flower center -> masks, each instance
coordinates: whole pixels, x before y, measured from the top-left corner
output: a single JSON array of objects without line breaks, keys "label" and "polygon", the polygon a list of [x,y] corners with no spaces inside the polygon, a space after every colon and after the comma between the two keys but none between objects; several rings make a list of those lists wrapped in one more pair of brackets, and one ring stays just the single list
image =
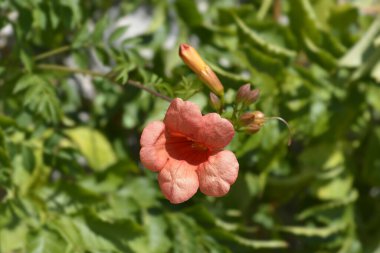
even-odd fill
[{"label": "flower center", "polygon": [[192,141],[194,142],[191,143],[191,147],[196,150],[199,151],[207,151],[208,149],[206,146],[200,143]]}]

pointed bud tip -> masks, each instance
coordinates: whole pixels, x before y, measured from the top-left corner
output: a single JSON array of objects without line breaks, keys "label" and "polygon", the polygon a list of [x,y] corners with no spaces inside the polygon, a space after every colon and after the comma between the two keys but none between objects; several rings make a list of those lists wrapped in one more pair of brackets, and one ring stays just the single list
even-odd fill
[{"label": "pointed bud tip", "polygon": [[179,47],[179,55],[182,56],[183,52],[189,49],[191,46],[185,43],[181,43]]}]

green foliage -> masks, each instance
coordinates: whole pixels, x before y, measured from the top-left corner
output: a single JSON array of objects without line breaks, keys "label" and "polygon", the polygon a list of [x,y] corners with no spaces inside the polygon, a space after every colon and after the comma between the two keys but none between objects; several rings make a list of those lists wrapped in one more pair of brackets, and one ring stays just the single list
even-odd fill
[{"label": "green foliage", "polygon": [[[162,1],[5,0],[0,2],[0,253],[41,253],[101,253],[272,252],[305,252],[374,253],[380,251],[380,75],[380,20],[377,7],[370,5],[371,1],[294,0],[288,1],[192,1],[188,0]],[[185,42],[192,44],[215,71],[224,85],[226,105],[233,104],[236,91],[243,84],[250,83],[262,93],[256,107],[268,116],[278,115],[289,121],[293,134],[293,145],[286,147],[287,132],[275,121],[269,121],[255,136],[237,132],[229,147],[238,157],[240,168],[238,180],[224,198],[214,198],[199,194],[183,204],[171,205],[161,194],[155,175],[143,168],[139,160],[139,140],[143,127],[149,122],[162,119],[169,103],[150,94],[145,90],[153,90],[169,97],[179,97],[197,102],[204,113],[213,111],[208,104],[208,92],[178,57],[178,45]],[[234,109],[230,106],[223,113],[231,116]],[[140,82],[143,89],[136,89]]]}]

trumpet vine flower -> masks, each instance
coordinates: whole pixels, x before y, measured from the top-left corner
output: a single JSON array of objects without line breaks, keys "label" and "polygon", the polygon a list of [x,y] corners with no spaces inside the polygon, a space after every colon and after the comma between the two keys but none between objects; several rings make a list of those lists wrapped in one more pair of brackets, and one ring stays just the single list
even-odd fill
[{"label": "trumpet vine flower", "polygon": [[206,195],[219,197],[227,194],[238,175],[239,165],[233,152],[222,149],[229,144],[234,135],[234,129],[231,123],[216,113],[210,113],[202,116],[200,109],[194,103],[176,98],[171,103],[167,111],[163,121],[155,121],[148,124],[143,131],[140,142],[141,146],[140,157],[142,164],[148,169],[154,172],[158,172],[158,179],[161,190],[166,198],[172,203],[180,203],[189,199],[197,192],[198,188]]}]

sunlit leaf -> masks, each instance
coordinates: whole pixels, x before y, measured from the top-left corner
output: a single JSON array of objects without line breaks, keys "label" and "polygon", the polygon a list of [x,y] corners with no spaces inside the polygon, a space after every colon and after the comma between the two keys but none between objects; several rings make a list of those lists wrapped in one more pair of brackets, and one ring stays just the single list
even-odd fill
[{"label": "sunlit leaf", "polygon": [[86,159],[92,169],[97,170],[103,170],[114,163],[116,161],[116,157],[112,148],[112,147],[106,138],[99,132],[97,130],[86,127],[80,127],[71,129],[65,131],[65,133],[78,147],[80,151]]}]

